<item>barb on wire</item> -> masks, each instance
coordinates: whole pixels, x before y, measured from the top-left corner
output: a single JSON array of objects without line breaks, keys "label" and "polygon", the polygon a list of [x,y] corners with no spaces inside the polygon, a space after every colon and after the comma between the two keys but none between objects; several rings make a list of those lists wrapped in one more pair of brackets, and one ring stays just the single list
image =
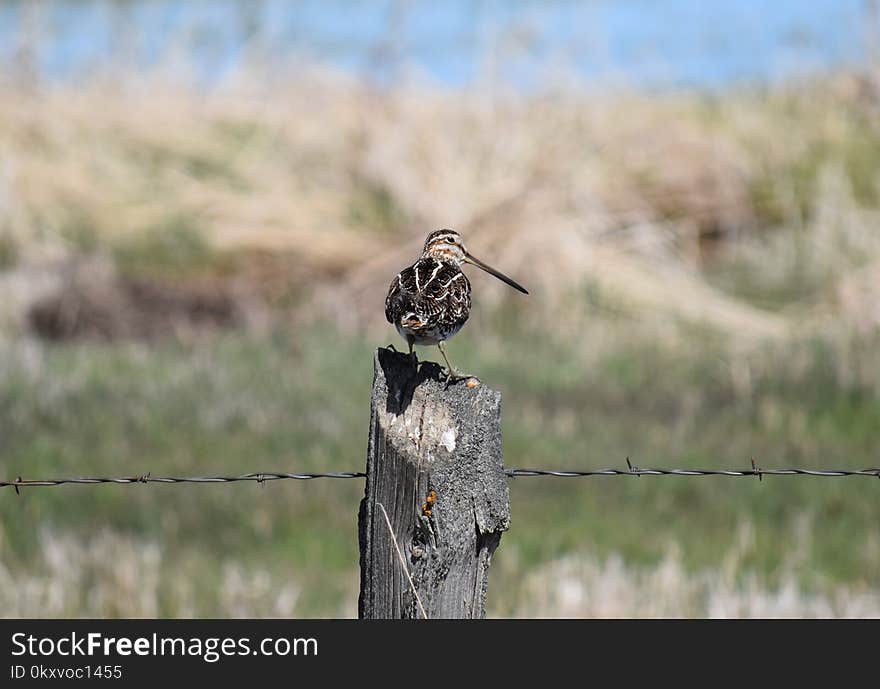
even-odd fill
[{"label": "barb on wire", "polygon": [[[639,468],[634,466],[631,462],[629,457],[627,455],[626,459],[626,463],[628,468],[629,473],[634,473],[640,470],[639,469]],[[637,472],[636,475],[638,476]]]},{"label": "barb on wire", "polygon": [[[757,466],[753,458],[750,469],[720,469],[642,468],[635,466],[626,458],[627,469],[610,468],[579,470],[534,468],[516,468],[504,470],[505,475],[511,478],[534,477],[582,478],[604,476],[700,476],[757,477],[760,481],[765,476],[790,476],[841,477],[858,476],[880,478],[880,468],[850,469],[816,469],[794,468],[765,469]],[[20,476],[10,481],[0,481],[0,488],[12,486],[18,495],[21,488],[73,485],[157,483],[162,484],[209,484],[243,482],[261,483],[279,480],[346,479],[365,478],[364,472],[340,471],[334,472],[296,473],[286,472],[259,472],[237,475],[192,476],[188,477],[170,476],[154,476],[149,472],[140,475],[117,477],[77,477],[53,479],[24,479]]]}]

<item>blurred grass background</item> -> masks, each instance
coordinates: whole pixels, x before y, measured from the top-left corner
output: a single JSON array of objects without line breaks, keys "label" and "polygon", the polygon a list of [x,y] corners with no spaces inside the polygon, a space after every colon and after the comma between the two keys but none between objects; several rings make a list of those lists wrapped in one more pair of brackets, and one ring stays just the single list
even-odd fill
[{"label": "blurred grass background", "polygon": [[[378,84],[341,70],[313,64],[268,80],[259,64],[205,88],[179,78],[182,67],[106,70],[78,80],[43,79],[23,51],[4,71],[0,103],[0,467],[5,477],[359,470],[364,465],[373,349],[399,339],[382,314],[386,285],[415,256],[429,230],[449,226],[461,230],[471,250],[530,287],[528,300],[477,274],[472,322],[449,345],[455,361],[503,392],[505,465],[574,468],[622,467],[627,456],[638,466],[747,467],[753,455],[761,467],[877,467],[880,400],[880,84],[870,66],[715,89],[586,88],[569,82],[522,91],[498,83],[444,89],[418,78]],[[601,479],[519,479],[511,482],[513,523],[495,556],[488,608],[494,616],[880,616],[880,493],[870,480],[677,478]],[[61,487],[0,494],[0,604],[8,616],[350,616],[356,613],[358,480],[253,485]]]}]

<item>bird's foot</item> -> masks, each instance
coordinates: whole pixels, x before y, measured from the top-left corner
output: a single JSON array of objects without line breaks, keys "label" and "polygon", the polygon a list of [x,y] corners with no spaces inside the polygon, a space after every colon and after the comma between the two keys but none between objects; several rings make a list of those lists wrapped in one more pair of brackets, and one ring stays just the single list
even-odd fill
[{"label": "bird's foot", "polygon": [[447,385],[456,383],[456,382],[464,380],[473,380],[479,382],[478,378],[472,374],[463,372],[453,367],[454,368],[447,368],[441,369],[446,378]]},{"label": "bird's foot", "polygon": [[438,344],[439,350],[447,366],[443,371],[446,376],[446,387],[460,380],[476,381],[473,383],[468,382],[468,387],[473,387],[480,382],[476,377],[470,374],[459,371],[452,363],[446,353],[442,340]]}]

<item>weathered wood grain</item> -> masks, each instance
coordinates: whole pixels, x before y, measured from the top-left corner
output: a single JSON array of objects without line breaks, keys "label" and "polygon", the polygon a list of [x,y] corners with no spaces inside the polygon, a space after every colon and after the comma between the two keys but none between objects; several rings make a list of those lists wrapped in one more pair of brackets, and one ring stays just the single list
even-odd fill
[{"label": "weathered wood grain", "polygon": [[[484,618],[488,573],[491,557],[509,523],[509,493],[502,460],[500,393],[481,383],[470,386],[463,380],[447,386],[435,364],[423,363],[417,369],[406,355],[380,348],[375,356],[365,494],[359,513],[359,534],[361,557],[361,583],[358,614],[362,618],[419,618],[423,616],[379,505],[383,505],[424,609],[429,618]],[[430,491],[435,492],[437,501],[425,508]]]}]

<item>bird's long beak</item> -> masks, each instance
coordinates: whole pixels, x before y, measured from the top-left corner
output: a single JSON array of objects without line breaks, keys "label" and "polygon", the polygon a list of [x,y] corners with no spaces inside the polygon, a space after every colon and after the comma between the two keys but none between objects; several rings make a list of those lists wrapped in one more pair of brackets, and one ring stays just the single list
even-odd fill
[{"label": "bird's long beak", "polygon": [[465,261],[478,267],[506,283],[523,294],[529,294],[526,289],[510,278],[479,260],[474,257],[469,253],[465,252]]}]

